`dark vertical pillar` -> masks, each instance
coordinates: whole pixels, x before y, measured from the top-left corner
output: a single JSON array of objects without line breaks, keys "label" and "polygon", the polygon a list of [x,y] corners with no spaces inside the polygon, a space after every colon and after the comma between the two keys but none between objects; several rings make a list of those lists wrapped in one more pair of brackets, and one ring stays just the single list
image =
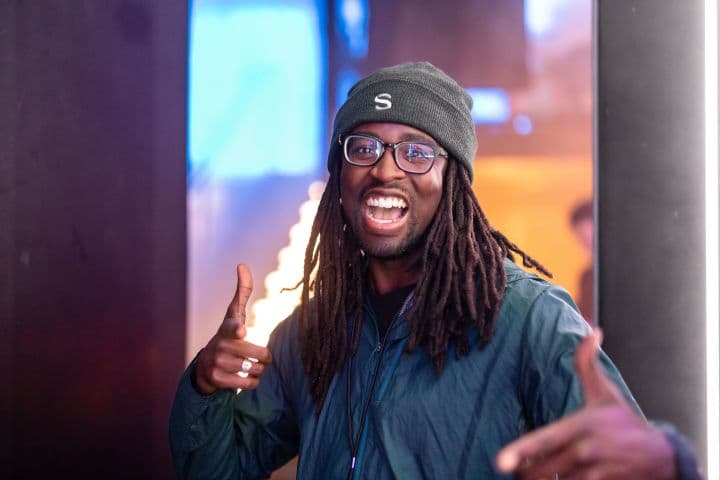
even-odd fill
[{"label": "dark vertical pillar", "polygon": [[0,296],[2,373],[2,478],[165,478],[173,476],[166,441],[167,419],[174,387],[184,362],[186,241],[185,216],[187,2],[138,0],[82,1],[52,1],[40,2],[2,1],[0,16],[1,157],[0,210],[0,269],[3,283]]},{"label": "dark vertical pillar", "polygon": [[703,48],[703,2],[699,0],[678,1],[670,0],[597,0],[597,161],[599,296],[599,317],[605,332],[605,347],[619,367],[648,417],[672,421],[687,434],[704,456],[706,431],[705,375],[704,155]]},{"label": "dark vertical pillar", "polygon": [[14,239],[13,230],[15,211],[14,168],[15,150],[15,115],[16,87],[14,72],[16,65],[14,8],[6,3],[0,3],[0,22],[3,32],[0,36],[0,140],[3,144],[0,148],[0,385],[6,385],[0,397],[0,478],[10,478],[10,467],[9,462],[13,437],[10,425],[13,415],[11,408],[14,403],[15,390],[6,386],[12,385],[14,377],[14,287],[14,264],[12,260],[14,249]]}]

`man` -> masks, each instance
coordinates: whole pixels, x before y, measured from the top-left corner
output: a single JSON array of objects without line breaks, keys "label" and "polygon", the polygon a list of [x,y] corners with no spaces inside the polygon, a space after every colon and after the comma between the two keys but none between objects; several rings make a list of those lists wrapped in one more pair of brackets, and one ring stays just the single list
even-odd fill
[{"label": "man", "polygon": [[[511,445],[495,460],[502,447],[531,431],[583,407],[582,387],[573,367],[574,352],[589,331],[566,292],[516,267],[509,259],[518,254],[525,266],[547,273],[543,267],[489,225],[470,188],[477,140],[470,115],[471,99],[455,81],[428,63],[412,63],[383,69],[356,83],[336,117],[328,161],[329,177],[313,227],[306,255],[301,307],[275,330],[267,348],[245,343],[244,308],[253,284],[248,268],[238,265],[238,288],[220,329],[189,367],[179,385],[171,419],[170,438],[178,475],[188,478],[264,478],[295,455],[299,455],[298,479],[374,478],[447,479],[507,477],[513,470],[528,476],[555,474],[568,475],[592,465],[565,458],[573,443],[550,431],[551,450],[533,440]],[[600,352],[599,359],[616,388],[616,398],[643,446],[650,437],[662,461],[644,462],[633,478],[671,478],[675,469],[671,447],[663,435],[638,416],[637,407],[611,362]],[[590,336],[578,352],[581,370],[601,370],[594,353],[596,340]],[[596,394],[587,396],[590,409]]]}]

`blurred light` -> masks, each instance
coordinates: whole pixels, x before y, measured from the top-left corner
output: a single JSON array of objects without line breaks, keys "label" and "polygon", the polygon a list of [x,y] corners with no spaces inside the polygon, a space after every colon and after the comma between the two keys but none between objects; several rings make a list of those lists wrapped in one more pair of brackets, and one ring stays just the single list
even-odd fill
[{"label": "blurred light", "polygon": [[250,308],[251,314],[248,330],[247,339],[253,343],[266,346],[270,334],[279,323],[291,314],[296,307],[300,304],[301,288],[283,291],[283,289],[295,286],[302,277],[306,247],[309,240],[312,225],[325,185],[322,181],[312,183],[308,190],[309,199],[302,204],[299,209],[300,219],[289,231],[290,242],[286,247],[282,248],[278,254],[278,266],[274,271],[267,275],[265,282],[266,296],[255,301]]},{"label": "blurred light", "polygon": [[196,2],[193,6],[190,29],[189,88],[189,160],[192,179],[197,170],[205,176],[224,177],[252,177],[272,172],[291,175],[312,173],[316,170],[320,156],[322,116],[324,102],[322,92],[322,49],[316,9],[313,2],[292,2],[263,5],[232,2]]},{"label": "blurred light", "polygon": [[466,90],[471,96],[473,100],[473,107],[471,113],[473,120],[476,124],[492,124],[505,123],[510,119],[511,111],[509,97],[505,90],[498,88],[471,88]]},{"label": "blurred light", "polygon": [[352,58],[361,58],[367,55],[369,42],[368,33],[368,9],[367,0],[337,0],[339,14],[338,19],[339,32],[346,43],[347,51]]},{"label": "blurred light", "polygon": [[350,89],[360,78],[359,74],[357,71],[350,69],[344,69],[339,72],[338,76],[335,100],[335,111],[337,111],[347,98],[347,95]]},{"label": "blurred light", "polygon": [[525,0],[525,8],[524,8],[526,32],[533,37],[542,37],[552,32],[556,26],[558,19],[558,14],[561,9],[569,0]]},{"label": "blurred light", "polygon": [[720,399],[720,330],[718,324],[720,320],[720,307],[718,301],[718,291],[720,287],[720,265],[718,254],[720,249],[718,215],[718,157],[720,153],[718,146],[718,12],[716,0],[705,0],[704,22],[705,52],[705,181],[706,277],[706,349],[707,459],[708,463],[707,474],[708,480],[720,480]]},{"label": "blurred light", "polygon": [[517,134],[525,136],[532,133],[534,129],[532,120],[526,115],[522,114],[514,117],[513,122],[513,127]]}]

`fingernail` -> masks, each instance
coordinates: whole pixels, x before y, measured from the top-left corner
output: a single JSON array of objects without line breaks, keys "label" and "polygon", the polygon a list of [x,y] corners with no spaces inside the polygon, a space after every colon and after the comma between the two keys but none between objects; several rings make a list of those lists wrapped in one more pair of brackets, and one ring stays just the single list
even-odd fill
[{"label": "fingernail", "polygon": [[498,469],[502,472],[509,472],[513,471],[517,468],[519,461],[518,456],[512,452],[506,452],[508,451],[499,453],[497,460],[497,465]]}]

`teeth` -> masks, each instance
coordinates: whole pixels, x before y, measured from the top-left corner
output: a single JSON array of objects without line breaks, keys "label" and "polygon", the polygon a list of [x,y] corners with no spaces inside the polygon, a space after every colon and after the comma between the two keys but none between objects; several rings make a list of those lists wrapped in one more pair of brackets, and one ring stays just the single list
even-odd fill
[{"label": "teeth", "polygon": [[407,208],[406,202],[402,198],[394,197],[371,197],[366,200],[366,205],[371,207],[388,208]]}]

